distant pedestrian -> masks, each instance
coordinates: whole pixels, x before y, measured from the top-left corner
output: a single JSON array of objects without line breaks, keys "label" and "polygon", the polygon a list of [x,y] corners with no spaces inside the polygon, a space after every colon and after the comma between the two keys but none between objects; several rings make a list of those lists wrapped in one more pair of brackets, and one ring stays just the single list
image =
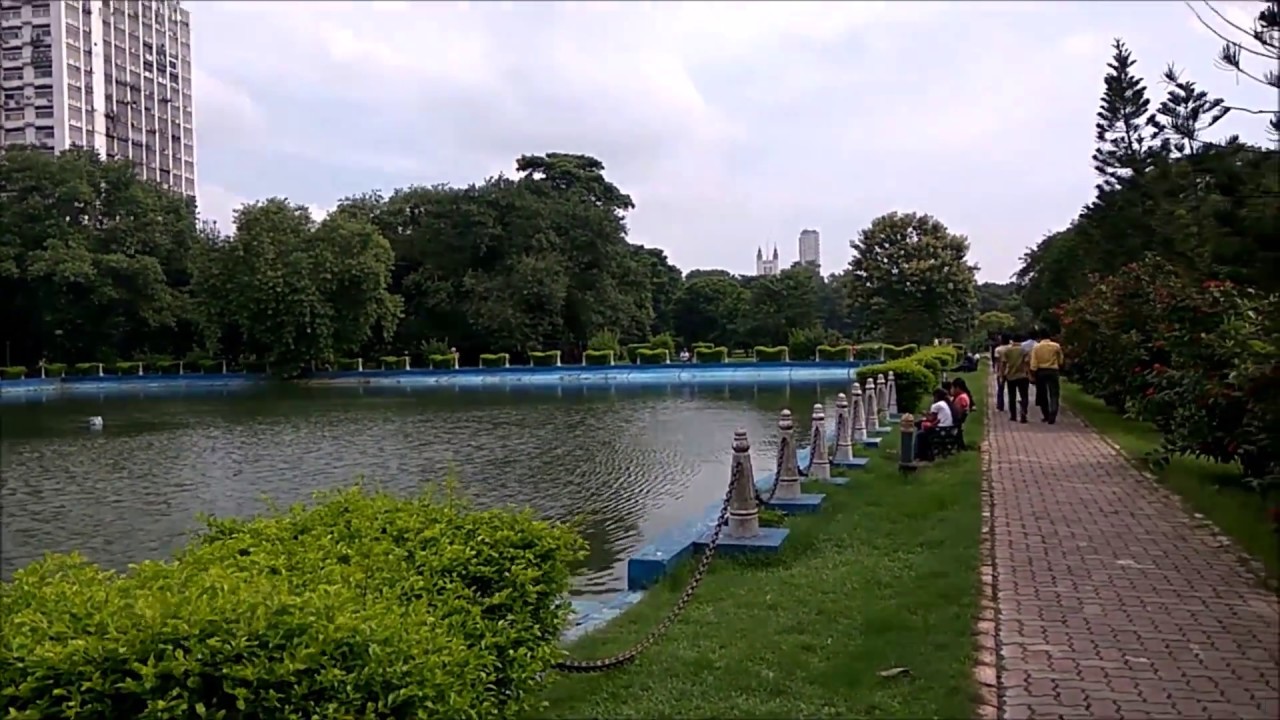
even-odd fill
[{"label": "distant pedestrian", "polygon": [[997,387],[996,403],[997,411],[1005,411],[1005,400],[1006,382],[1004,376],[1004,364],[1003,357],[1008,348],[1013,345],[1012,337],[1007,333],[1002,333],[993,352],[993,358],[992,371],[995,376]]},{"label": "distant pedestrian", "polygon": [[1013,341],[1003,353],[1003,371],[1008,397],[1008,408],[1011,420],[1026,423],[1029,400],[1029,380],[1030,374],[1028,354],[1023,351],[1025,337],[1022,333],[1013,336]]},{"label": "distant pedestrian", "polygon": [[1064,359],[1063,351],[1060,345],[1052,339],[1047,331],[1041,330],[1038,334],[1038,341],[1030,356],[1030,367],[1036,386],[1037,401],[1042,413],[1042,421],[1052,424],[1056,423],[1060,397],[1060,374]]}]

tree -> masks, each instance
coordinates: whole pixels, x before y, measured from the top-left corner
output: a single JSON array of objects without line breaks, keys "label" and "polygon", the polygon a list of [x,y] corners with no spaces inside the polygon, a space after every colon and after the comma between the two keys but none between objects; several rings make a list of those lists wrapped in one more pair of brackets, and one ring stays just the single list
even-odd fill
[{"label": "tree", "polygon": [[[1280,92],[1280,0],[1265,0],[1258,3],[1259,11],[1250,28],[1242,27],[1228,18],[1209,2],[1202,2],[1208,13],[1201,14],[1191,2],[1185,3],[1200,23],[1223,42],[1217,57],[1218,67]],[[1224,111],[1262,115],[1268,118],[1267,131],[1280,152],[1280,103],[1274,107],[1254,108],[1222,105]],[[1250,67],[1261,67],[1261,72]],[[1215,17],[1211,20],[1207,18],[1208,14]]]},{"label": "tree", "polygon": [[1133,72],[1136,62],[1122,40],[1116,38],[1113,42],[1114,54],[1108,66],[1110,71],[1104,79],[1105,89],[1095,125],[1095,138],[1097,145],[1093,156],[1094,168],[1101,178],[1104,187],[1114,187],[1134,175],[1141,175],[1149,166],[1152,156],[1152,130],[1149,120],[1149,102],[1144,81]]},{"label": "tree", "polygon": [[972,325],[976,306],[976,267],[967,262],[969,243],[966,237],[951,233],[938,219],[926,214],[892,212],[878,217],[851,242],[853,257],[849,267],[850,303],[866,309],[868,334],[894,342],[926,342],[939,336],[963,337]]},{"label": "tree", "polygon": [[823,319],[823,282],[821,276],[810,266],[797,264],[775,275],[746,278],[744,285],[749,295],[747,312],[743,320],[741,331],[751,344],[778,345],[786,344],[791,329],[807,329],[820,326]]},{"label": "tree", "polygon": [[717,276],[706,276],[687,282],[676,299],[674,320],[676,333],[687,343],[703,341],[731,347],[740,344],[741,330],[750,298],[749,293],[732,278]]}]

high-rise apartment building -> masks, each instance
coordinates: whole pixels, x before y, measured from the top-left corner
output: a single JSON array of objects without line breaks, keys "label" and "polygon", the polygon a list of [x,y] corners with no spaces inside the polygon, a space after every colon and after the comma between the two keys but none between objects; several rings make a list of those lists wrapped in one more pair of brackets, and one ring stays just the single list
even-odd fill
[{"label": "high-rise apartment building", "polygon": [[771,259],[765,255],[762,249],[758,246],[756,260],[756,275],[777,275],[779,272],[779,253],[775,245]]},{"label": "high-rise apartment building", "polygon": [[3,145],[29,144],[55,152],[74,146],[92,147],[105,157],[133,161],[139,175],[193,197],[197,191],[192,82],[190,15],[176,0],[0,0],[0,88],[3,94]]},{"label": "high-rise apartment building", "polygon": [[817,230],[805,229],[800,232],[798,243],[798,254],[800,263],[810,265],[821,272],[820,250],[820,235]]}]

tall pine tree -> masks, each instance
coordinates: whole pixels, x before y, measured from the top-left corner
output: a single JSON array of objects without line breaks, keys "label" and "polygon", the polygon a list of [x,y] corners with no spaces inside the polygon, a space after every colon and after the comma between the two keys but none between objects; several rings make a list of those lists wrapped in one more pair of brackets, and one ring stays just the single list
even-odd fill
[{"label": "tall pine tree", "polygon": [[1155,128],[1151,124],[1149,115],[1150,105],[1144,81],[1133,72],[1136,62],[1122,40],[1117,38],[1113,44],[1114,51],[1104,83],[1105,87],[1097,117],[1095,138],[1097,146],[1092,157],[1095,170],[1101,178],[1103,188],[1114,188],[1132,176],[1143,174],[1150,166],[1153,157]]}]

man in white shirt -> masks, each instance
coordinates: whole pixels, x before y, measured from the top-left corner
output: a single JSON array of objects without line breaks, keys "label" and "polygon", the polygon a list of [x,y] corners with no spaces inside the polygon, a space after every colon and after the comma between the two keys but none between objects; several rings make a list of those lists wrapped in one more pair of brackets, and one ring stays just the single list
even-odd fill
[{"label": "man in white shirt", "polygon": [[933,392],[933,402],[926,417],[919,422],[916,437],[916,455],[918,460],[928,462],[934,460],[934,444],[940,428],[949,428],[953,426],[954,421],[948,394],[946,390],[939,388]]}]

